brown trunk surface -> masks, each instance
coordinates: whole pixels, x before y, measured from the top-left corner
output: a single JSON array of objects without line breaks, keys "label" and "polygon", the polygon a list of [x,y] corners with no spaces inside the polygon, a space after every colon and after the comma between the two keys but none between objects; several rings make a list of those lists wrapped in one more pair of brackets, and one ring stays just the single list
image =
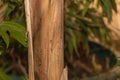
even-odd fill
[{"label": "brown trunk surface", "polygon": [[61,77],[64,65],[63,54],[63,21],[63,0],[30,0],[31,20],[32,27],[33,49],[34,62],[35,76],[35,80],[60,80],[60,76]]}]

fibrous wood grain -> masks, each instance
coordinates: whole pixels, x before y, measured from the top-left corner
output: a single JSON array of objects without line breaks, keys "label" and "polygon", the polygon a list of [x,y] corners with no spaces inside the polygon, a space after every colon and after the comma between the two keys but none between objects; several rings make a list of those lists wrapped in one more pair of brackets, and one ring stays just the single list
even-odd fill
[{"label": "fibrous wood grain", "polygon": [[33,44],[33,48],[34,64],[35,76],[35,80],[60,80],[61,74],[62,76],[64,60],[63,59],[63,20],[63,0],[30,0],[30,8],[31,16],[30,14],[31,22],[32,36]]}]

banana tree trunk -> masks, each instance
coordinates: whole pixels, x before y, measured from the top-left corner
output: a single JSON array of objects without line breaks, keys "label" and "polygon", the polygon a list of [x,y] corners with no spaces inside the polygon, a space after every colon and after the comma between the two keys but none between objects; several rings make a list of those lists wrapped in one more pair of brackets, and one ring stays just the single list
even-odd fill
[{"label": "banana tree trunk", "polygon": [[25,0],[27,24],[28,32],[29,35],[28,36],[29,50],[28,48],[29,68],[29,80],[34,80],[34,76],[35,78],[35,80],[61,80],[61,76],[63,76],[64,59],[63,52],[63,16],[63,0]]}]

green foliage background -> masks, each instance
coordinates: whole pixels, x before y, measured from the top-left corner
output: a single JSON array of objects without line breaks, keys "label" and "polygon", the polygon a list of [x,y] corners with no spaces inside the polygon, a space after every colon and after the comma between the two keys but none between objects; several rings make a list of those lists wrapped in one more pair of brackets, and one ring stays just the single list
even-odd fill
[{"label": "green foliage background", "polygon": [[[98,0],[96,7],[100,7],[101,5],[102,11],[103,12],[99,13],[96,8],[90,8],[90,4],[94,2],[94,0],[65,0],[65,11],[64,16],[65,14],[65,21],[64,19],[65,25],[64,29],[65,35],[65,58],[67,61],[71,60],[72,55],[70,54],[76,53],[77,57],[78,55],[79,57],[78,48],[79,43],[83,43],[84,47],[85,50],[89,52],[88,43],[88,37],[92,35],[90,34],[94,35],[94,37],[98,38],[100,42],[105,44],[109,44],[109,42],[107,41],[111,40],[110,32],[111,32],[107,27],[103,19],[105,16],[108,20],[108,22],[111,22],[112,16],[112,11],[113,11],[117,12],[117,8],[116,5],[115,0]],[[0,65],[1,67],[0,74],[1,72],[0,77],[2,80],[10,80],[8,76],[4,73],[11,73],[16,74],[18,73],[14,73],[13,69],[17,70],[14,66],[11,66],[14,64],[9,64],[12,62],[18,65],[19,63],[18,61],[20,60],[24,69],[27,69],[27,47],[27,40],[25,35],[26,29],[25,15],[24,8],[24,0],[0,0]],[[27,70],[25,74],[24,71],[20,74],[17,75],[25,75],[27,74]],[[10,62],[7,60],[12,59]],[[83,8],[81,7],[82,5],[83,7]],[[17,57],[20,56],[19,58]],[[22,58],[23,60],[20,59]]]},{"label": "green foliage background", "polygon": [[[82,42],[85,46],[85,48],[88,48],[88,37],[92,34],[98,39],[99,39],[100,42],[104,44],[109,44],[108,41],[111,40],[112,40],[110,34],[111,36],[110,32],[112,32],[108,28],[103,19],[105,16],[108,20],[110,24],[112,17],[112,11],[113,11],[117,12],[117,8],[116,5],[115,0],[98,0],[97,5],[96,3],[96,8],[90,8],[90,4],[94,2],[94,0],[70,0],[72,1],[66,0],[66,5],[68,6],[65,6],[65,35],[66,33],[65,38],[65,43],[66,43],[69,45],[65,47],[67,47],[69,52],[67,53],[72,53],[72,52],[74,49],[77,54],[77,49],[78,43]],[[98,10],[99,6],[100,8],[101,6],[103,11],[100,14]],[[84,8],[80,7],[83,6]]]},{"label": "green foliage background", "polygon": [[17,76],[20,75],[26,76],[27,78],[27,45],[26,28],[25,16],[24,7],[24,1],[22,0],[0,0],[0,69],[1,67],[0,74],[0,80],[18,80],[19,78],[15,77],[17,78],[12,78],[6,75],[7,74],[5,73],[13,75],[11,74],[13,74]]}]

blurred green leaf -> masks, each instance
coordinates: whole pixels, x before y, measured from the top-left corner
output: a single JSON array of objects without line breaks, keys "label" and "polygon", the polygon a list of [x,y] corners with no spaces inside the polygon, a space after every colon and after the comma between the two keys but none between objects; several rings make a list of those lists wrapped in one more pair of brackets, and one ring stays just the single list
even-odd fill
[{"label": "blurred green leaf", "polygon": [[82,15],[85,16],[88,10],[89,6],[90,5],[92,0],[87,0],[84,6],[84,8],[82,12]]},{"label": "blurred green leaf", "polygon": [[74,80],[80,80],[79,77],[75,77]]},{"label": "blurred green leaf", "polygon": [[102,38],[101,33],[99,28],[91,28],[91,31],[95,36],[96,37],[101,41],[102,41]]},{"label": "blurred green leaf", "polygon": [[10,33],[13,38],[21,43],[23,46],[27,47],[27,43],[26,40],[27,40],[25,36],[25,34],[19,33],[21,32],[11,30]]},{"label": "blurred green leaf", "polygon": [[104,12],[108,18],[109,21],[111,21],[112,11],[112,6],[109,0],[100,0],[100,3],[102,7]]},{"label": "blurred green leaf", "polygon": [[9,43],[9,37],[7,31],[2,28],[0,28],[0,34],[5,42],[7,46],[8,49]]},{"label": "blurred green leaf", "polygon": [[8,6],[5,11],[4,14],[5,18],[6,17],[15,9],[15,5],[11,4],[8,4]]},{"label": "blurred green leaf", "polygon": [[8,76],[7,76],[5,72],[1,69],[0,70],[0,80],[13,80]]},{"label": "blurred green leaf", "polygon": [[110,2],[114,11],[117,12],[117,8],[115,0],[110,0]]},{"label": "blurred green leaf", "polygon": [[0,24],[1,35],[3,38],[8,48],[9,42],[9,40],[7,30],[9,32],[11,36],[19,42],[24,46],[27,47],[27,45],[25,33],[26,30],[24,29],[26,28],[21,25],[17,23],[8,21],[5,21]]},{"label": "blurred green leaf", "polygon": [[73,53],[74,47],[73,49],[73,45],[71,39],[68,41],[68,49],[70,53]]},{"label": "blurred green leaf", "polygon": [[117,60],[116,66],[120,66],[120,60]]}]

